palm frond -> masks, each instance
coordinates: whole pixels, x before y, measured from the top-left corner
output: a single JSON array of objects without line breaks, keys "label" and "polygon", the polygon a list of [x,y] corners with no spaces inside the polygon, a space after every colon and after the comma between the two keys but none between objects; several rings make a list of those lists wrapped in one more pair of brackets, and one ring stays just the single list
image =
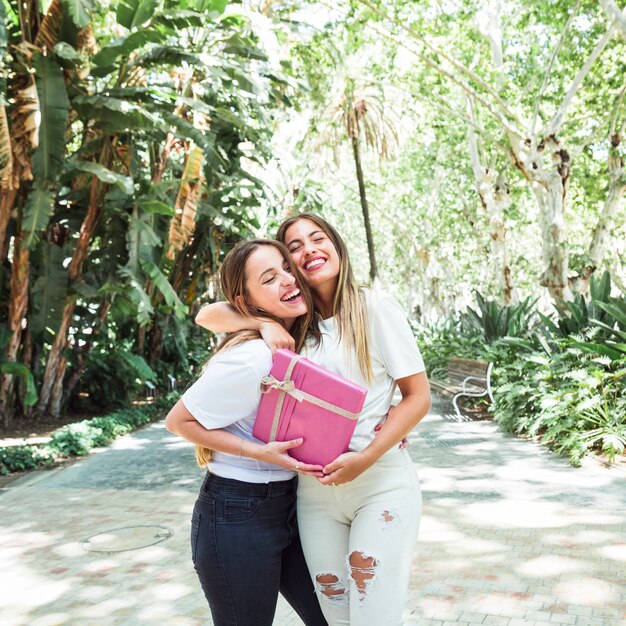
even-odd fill
[{"label": "palm frond", "polygon": [[204,157],[204,151],[198,146],[194,146],[190,149],[187,159],[175,205],[175,213],[170,225],[169,238],[169,246],[167,254],[167,258],[171,260],[175,257],[176,252],[181,250],[188,242],[193,234],[196,222],[197,204],[202,184],[202,168]]},{"label": "palm frond", "polygon": [[61,0],[53,0],[41,23],[39,30],[34,41],[34,45],[42,49],[45,48],[51,52],[59,39],[59,35],[63,20],[63,16]]},{"label": "palm frond", "polygon": [[19,181],[15,181],[14,174],[12,148],[11,138],[9,132],[8,120],[5,107],[0,105],[0,188],[5,189],[13,189],[19,185]]}]

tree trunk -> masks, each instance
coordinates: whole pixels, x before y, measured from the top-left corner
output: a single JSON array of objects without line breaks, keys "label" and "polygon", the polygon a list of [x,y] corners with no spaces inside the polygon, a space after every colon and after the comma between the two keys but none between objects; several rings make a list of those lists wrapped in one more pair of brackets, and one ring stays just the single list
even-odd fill
[{"label": "tree trunk", "polygon": [[[503,173],[497,175],[493,169],[488,167],[480,156],[476,132],[470,127],[468,131],[468,141],[476,189],[489,221],[492,264],[494,269],[494,277],[504,304],[509,305],[512,299],[512,288],[506,237],[507,233],[504,221],[504,211],[510,202],[510,192]],[[473,119],[472,107],[468,106],[468,114]]]},{"label": "tree trunk", "polygon": [[[26,314],[28,302],[28,295],[30,250],[21,248],[21,238],[15,238],[13,260],[11,267],[10,296],[7,327],[11,335],[7,346],[5,360],[9,363],[16,362],[21,342],[23,322]],[[10,414],[13,384],[13,376],[5,373],[0,380],[0,413],[4,418],[5,428],[10,422],[11,418]]]},{"label": "tree trunk", "polygon": [[71,399],[75,389],[81,378],[86,366],[85,356],[91,349],[94,340],[100,332],[103,326],[111,306],[111,301],[104,301],[101,306],[98,316],[98,322],[92,328],[90,338],[76,355],[75,359],[76,363],[71,372],[64,390],[62,401],[62,406],[66,406]]},{"label": "tree trunk", "polygon": [[600,0],[600,4],[609,18],[618,28],[622,36],[626,39],[626,13],[620,9],[615,0]]},{"label": "tree trunk", "polygon": [[544,267],[541,277],[541,284],[546,287],[553,298],[571,299],[571,292],[568,279],[568,257],[564,245],[564,217],[570,172],[570,157],[554,134],[539,142],[535,137],[525,140],[510,135],[511,155],[515,164],[529,182],[538,205],[540,216],[542,240],[542,254]]},{"label": "tree trunk", "polygon": [[581,273],[574,281],[573,286],[576,292],[583,294],[587,292],[590,278],[603,261],[607,247],[609,243],[615,220],[621,201],[626,191],[626,174],[624,170],[624,161],[618,152],[618,148],[621,142],[619,135],[615,135],[611,139],[612,144],[608,161],[608,168],[610,179],[609,188],[602,211],[593,232],[592,239],[587,254],[589,261]]},{"label": "tree trunk", "polygon": [[360,199],[363,214],[370,265],[370,277],[373,282],[376,278],[378,273],[377,268],[369,211],[366,195],[363,173],[361,163],[359,145],[357,136],[351,137],[357,178],[358,182]]},{"label": "tree trunk", "polygon": [[17,195],[17,190],[3,189],[0,193],[0,263],[4,263],[7,257],[9,241],[7,237],[8,230],[8,226],[14,202]]},{"label": "tree trunk", "polygon": [[[64,370],[61,366],[63,357],[62,353],[66,345],[76,301],[72,297],[66,301],[63,313],[62,321],[47,359],[46,366],[42,382],[37,410],[42,414],[49,410],[53,388],[59,376],[63,374],[59,369]],[[68,270],[68,277],[70,283],[78,279],[82,272],[82,266],[87,256],[89,249],[98,221],[102,215],[103,209],[102,199],[106,190],[106,185],[100,185],[97,178],[93,175],[91,186],[90,200],[87,213],[81,225],[79,236]]]},{"label": "tree trunk", "polygon": [[63,396],[63,383],[67,366],[67,361],[66,356],[62,355],[58,366],[55,380],[52,389],[50,400],[50,407],[49,411],[52,416],[56,418],[60,417],[61,413],[62,400]]},{"label": "tree trunk", "polygon": [[49,409],[51,395],[58,373],[59,368],[63,357],[62,353],[65,348],[76,302],[72,299],[67,301],[64,308],[61,322],[56,334],[53,344],[48,357],[40,391],[37,409],[38,413],[43,414]]}]

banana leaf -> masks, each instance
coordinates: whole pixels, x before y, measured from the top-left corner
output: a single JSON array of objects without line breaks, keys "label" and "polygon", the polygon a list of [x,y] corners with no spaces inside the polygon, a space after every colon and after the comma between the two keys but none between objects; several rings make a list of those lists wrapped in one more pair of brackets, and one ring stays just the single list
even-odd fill
[{"label": "banana leaf", "polygon": [[12,362],[12,363],[5,362],[5,363],[0,364],[0,371],[4,374],[10,374],[19,378],[25,386],[23,402],[24,406],[31,406],[35,404],[38,399],[33,376],[29,368],[25,364]]},{"label": "banana leaf", "polygon": [[23,245],[27,248],[32,249],[37,242],[40,234],[47,226],[54,208],[54,199],[51,191],[34,186],[26,201],[24,208],[22,227],[24,234]]},{"label": "banana leaf", "polygon": [[58,63],[49,56],[38,54],[33,59],[41,118],[39,129],[39,144],[32,157],[34,175],[39,184],[46,182],[54,182],[63,164],[66,143],[65,138],[69,109],[69,103],[62,69]]},{"label": "banana leaf", "polygon": [[75,25],[79,28],[85,28],[91,23],[91,14],[94,8],[95,0],[62,0],[62,4],[66,7]]}]

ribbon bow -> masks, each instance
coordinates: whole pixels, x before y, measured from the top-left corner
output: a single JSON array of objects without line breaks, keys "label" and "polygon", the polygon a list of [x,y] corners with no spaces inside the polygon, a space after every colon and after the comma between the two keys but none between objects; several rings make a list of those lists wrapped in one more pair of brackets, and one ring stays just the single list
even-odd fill
[{"label": "ribbon bow", "polygon": [[277,379],[272,375],[268,375],[261,380],[261,384],[263,385],[264,389],[263,393],[267,393],[273,389],[275,389],[294,397],[299,402],[303,401],[305,397],[304,393],[295,387],[295,384],[293,380],[287,380],[281,381]]}]

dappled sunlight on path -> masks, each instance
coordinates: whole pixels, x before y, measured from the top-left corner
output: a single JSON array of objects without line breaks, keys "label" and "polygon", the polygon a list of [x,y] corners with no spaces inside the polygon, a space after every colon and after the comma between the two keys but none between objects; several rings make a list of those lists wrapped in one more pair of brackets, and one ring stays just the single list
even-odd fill
[{"label": "dappled sunlight on path", "polygon": [[407,624],[440,625],[446,622],[465,624],[490,624],[506,626],[570,624],[585,626],[611,626],[626,622],[626,473],[591,463],[577,470],[539,445],[503,434],[492,422],[456,422],[446,419],[446,404],[439,401],[411,439],[410,453],[418,469],[424,496],[424,510],[406,615]]},{"label": "dappled sunlight on path", "polygon": [[[592,463],[576,470],[541,446],[503,434],[492,422],[456,422],[446,418],[447,404],[437,401],[432,411],[412,436],[409,451],[419,473],[424,497],[424,510],[405,615],[407,625],[429,626],[490,624],[506,626],[570,624],[585,626],[613,626],[626,621],[626,473]],[[192,446],[169,434],[161,424],[153,424],[64,469],[33,473],[2,491],[0,507],[3,523],[0,533],[0,623],[4,626],[107,625],[166,625],[208,626],[212,623],[191,563],[188,542],[190,516],[202,473],[195,465]],[[282,599],[274,625],[297,626],[302,624]]]}]

